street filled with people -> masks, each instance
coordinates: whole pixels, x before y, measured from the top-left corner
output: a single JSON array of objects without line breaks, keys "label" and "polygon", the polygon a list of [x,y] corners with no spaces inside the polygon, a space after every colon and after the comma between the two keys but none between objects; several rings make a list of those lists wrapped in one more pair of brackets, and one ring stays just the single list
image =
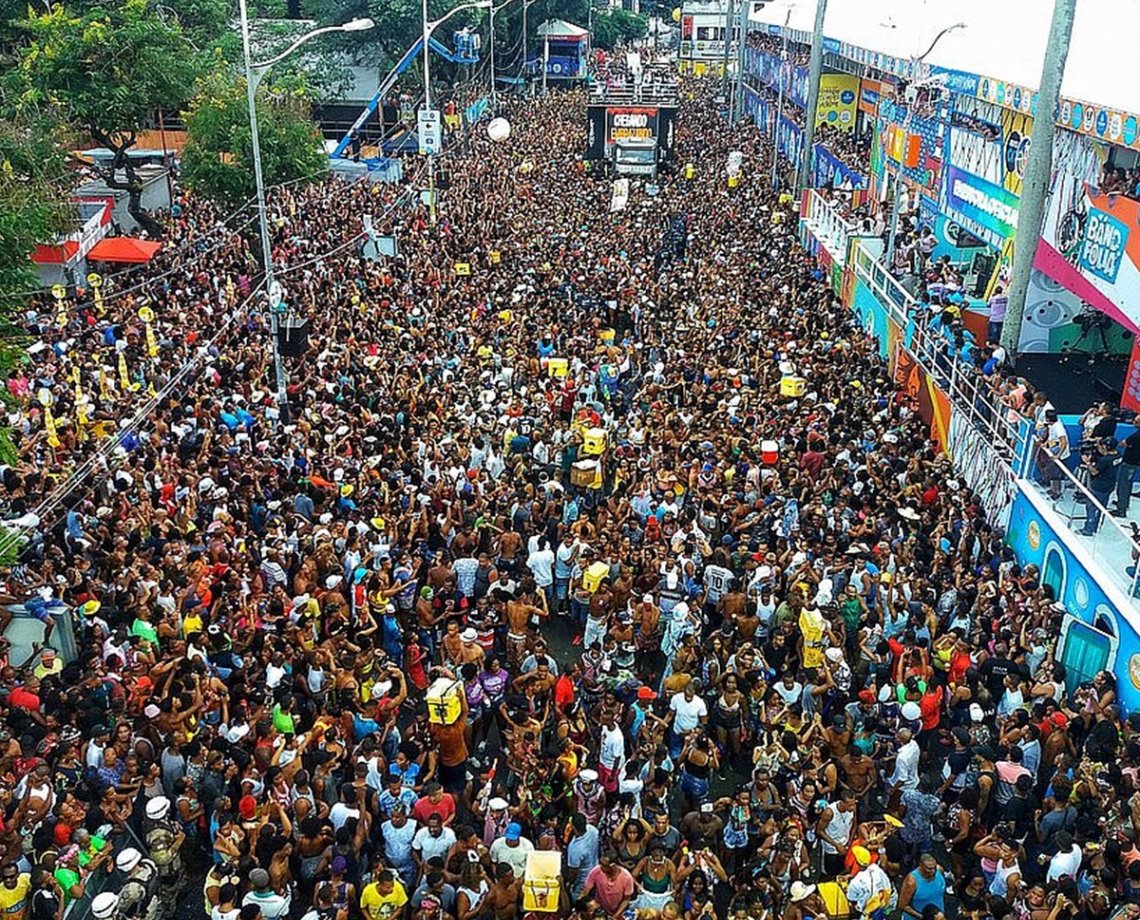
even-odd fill
[{"label": "street filled with people", "polygon": [[[53,625],[25,662],[4,645],[0,801],[0,906],[8,920],[58,920],[71,905],[97,920],[209,915],[212,920],[499,920],[561,918],[816,920],[823,917],[1083,920],[1140,915],[1140,718],[1119,711],[1112,673],[1069,674],[1055,652],[1063,611],[1034,566],[1021,567],[869,340],[796,237],[796,200],[768,183],[770,146],[752,126],[731,133],[715,103],[716,81],[684,80],[674,163],[652,184],[636,181],[623,208],[596,163],[585,168],[585,92],[498,101],[511,135],[496,142],[478,125],[439,160],[437,208],[423,204],[424,164],[409,157],[402,185],[330,180],[271,191],[274,266],[288,304],[311,318],[307,352],[286,358],[288,409],[278,406],[249,209],[229,219],[201,201],[180,197],[166,246],[152,265],[71,302],[42,301],[28,315],[32,362],[9,375],[18,463],[4,469],[5,505],[30,538],[4,577],[5,624],[31,615]],[[367,229],[398,244],[394,257],[366,252]],[[731,152],[743,153],[740,177],[729,180]]]}]

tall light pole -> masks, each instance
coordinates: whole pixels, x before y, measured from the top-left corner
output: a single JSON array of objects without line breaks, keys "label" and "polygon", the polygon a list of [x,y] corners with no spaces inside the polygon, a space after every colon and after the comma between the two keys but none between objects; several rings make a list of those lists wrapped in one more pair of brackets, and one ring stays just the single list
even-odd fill
[{"label": "tall light pole", "polygon": [[816,0],[816,9],[810,58],[808,96],[806,103],[804,141],[804,148],[801,153],[796,185],[797,193],[808,185],[810,181],[814,143],[815,123],[817,115],[820,76],[822,68],[823,36],[827,0]]},{"label": "tall light pole", "polygon": [[724,36],[722,68],[721,93],[727,97],[728,89],[728,69],[732,30],[733,0],[721,0],[725,3],[724,20]]},{"label": "tall light pole", "polygon": [[[730,107],[730,126],[735,127],[739,120],[743,107],[743,75],[745,44],[747,29],[747,21],[752,0],[739,0],[738,7],[738,33],[736,53],[736,70]],[[759,5],[764,6],[763,1]]]},{"label": "tall light pole", "polygon": [[1055,0],[1050,32],[1039,87],[1036,112],[1031,133],[1029,151],[1022,183],[1006,316],[1002,327],[1001,344],[1011,358],[1017,354],[1027,292],[1044,214],[1051,176],[1055,119],[1052,113],[1057,110],[1074,19],[1076,0]]},{"label": "tall light pole", "polygon": [[778,146],[779,130],[783,107],[784,97],[784,76],[788,61],[787,36],[791,15],[795,4],[790,4],[786,14],[782,37],[781,60],[778,81],[778,98],[776,114],[772,137],[773,151],[771,173],[771,179],[772,189],[776,187],[779,153]]},{"label": "tall light pole", "polygon": [[[433,31],[454,15],[464,10],[477,8],[484,9],[493,9],[492,0],[476,0],[456,6],[434,22],[428,20],[427,0],[422,0],[422,22],[423,26],[422,45],[424,88],[424,104],[423,111],[429,113],[433,111],[431,100],[430,55],[430,42]],[[436,222],[435,181],[435,153],[425,148],[428,164],[429,196],[429,210],[432,223]],[[425,146],[421,137],[421,147]]]},{"label": "tall light pole", "polygon": [[320,35],[335,32],[355,32],[368,30],[374,27],[373,19],[366,18],[355,19],[341,25],[325,27],[310,31],[296,40],[283,52],[265,61],[255,63],[252,59],[249,22],[246,0],[239,0],[239,7],[249,119],[260,232],[274,366],[276,398],[281,422],[287,422],[289,415],[286,372],[280,351],[279,335],[280,321],[280,308],[283,301],[283,293],[273,274],[272,247],[269,233],[256,108],[256,89],[270,67],[287,57],[308,41]]},{"label": "tall light pole", "polygon": [[[901,160],[894,175],[891,217],[885,263],[889,272],[892,266],[896,247],[898,224],[901,211],[901,192],[903,164]],[[914,59],[914,72],[916,79],[910,88],[917,89],[940,82],[939,78],[928,79],[923,76],[923,64],[926,58],[946,34],[956,30],[966,28],[966,24],[960,22],[942,29],[935,37],[926,51]],[[909,102],[903,124],[904,146],[908,136],[916,102]]]}]

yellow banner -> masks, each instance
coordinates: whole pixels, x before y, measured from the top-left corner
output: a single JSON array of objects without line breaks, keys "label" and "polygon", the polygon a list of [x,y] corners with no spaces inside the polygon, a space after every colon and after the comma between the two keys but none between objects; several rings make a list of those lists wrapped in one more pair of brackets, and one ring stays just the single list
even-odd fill
[{"label": "yellow banner", "polygon": [[120,386],[125,391],[131,390],[131,383],[129,375],[127,363],[124,355],[121,351],[118,356],[118,370]]},{"label": "yellow banner", "polygon": [[145,332],[149,356],[153,358],[158,356],[159,350],[152,324],[147,322],[145,325]]},{"label": "yellow banner", "polygon": [[853,132],[855,128],[855,116],[859,95],[859,77],[846,74],[822,74],[820,80],[816,122],[817,126],[824,124],[846,132]]}]

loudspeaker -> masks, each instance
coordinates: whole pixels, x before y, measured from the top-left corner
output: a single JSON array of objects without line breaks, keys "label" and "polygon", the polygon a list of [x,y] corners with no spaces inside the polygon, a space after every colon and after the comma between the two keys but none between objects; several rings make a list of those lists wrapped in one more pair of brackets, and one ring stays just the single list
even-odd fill
[{"label": "loudspeaker", "polygon": [[308,350],[309,318],[283,317],[280,322],[278,329],[278,349],[283,357],[299,357]]}]

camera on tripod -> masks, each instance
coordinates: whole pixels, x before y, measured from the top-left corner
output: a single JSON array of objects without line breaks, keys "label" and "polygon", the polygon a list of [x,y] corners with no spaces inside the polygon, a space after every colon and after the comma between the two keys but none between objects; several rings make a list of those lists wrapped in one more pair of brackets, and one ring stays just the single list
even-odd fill
[{"label": "camera on tripod", "polygon": [[1112,322],[1111,318],[1108,315],[1096,310],[1092,309],[1085,305],[1084,309],[1073,318],[1073,322],[1080,327],[1086,333],[1096,329],[1103,330],[1109,328]]}]

